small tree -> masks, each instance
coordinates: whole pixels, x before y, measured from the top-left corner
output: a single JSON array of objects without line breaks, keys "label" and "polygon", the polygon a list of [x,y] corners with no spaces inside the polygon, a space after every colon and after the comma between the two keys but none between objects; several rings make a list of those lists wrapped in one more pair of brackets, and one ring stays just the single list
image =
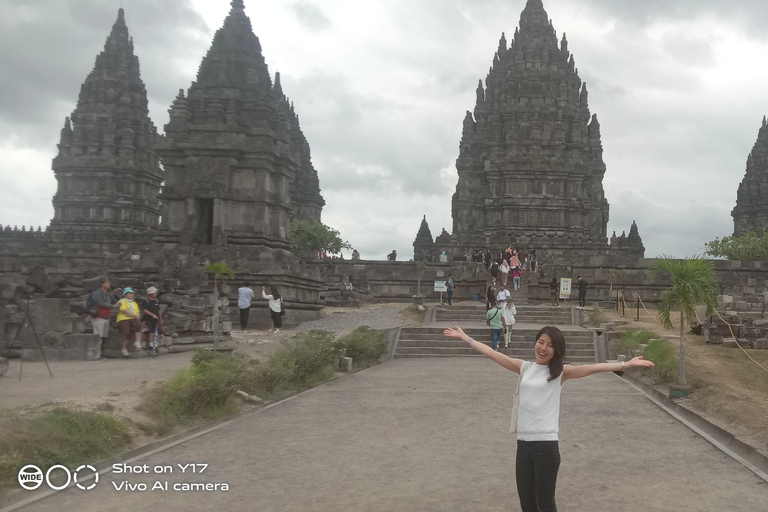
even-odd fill
[{"label": "small tree", "polygon": [[615,278],[618,274],[618,271],[614,268],[612,268],[608,270],[608,272],[609,292],[608,299],[610,302],[612,295],[612,288],[613,282]]},{"label": "small tree", "polygon": [[342,249],[351,249],[351,245],[346,241],[342,240],[338,231],[325,225],[318,221],[314,220],[294,219],[289,228],[289,240],[291,243],[293,251],[299,254],[307,255],[318,251],[323,250],[330,254],[336,254],[340,253]]},{"label": "small tree", "polygon": [[730,260],[768,260],[768,231],[763,231],[762,233],[752,232],[747,233],[741,236],[724,237],[705,244],[706,249],[705,253],[710,256],[715,257],[724,257]]},{"label": "small tree", "polygon": [[214,328],[214,348],[219,350],[220,346],[221,326],[220,322],[219,301],[219,293],[218,284],[220,280],[223,281],[229,278],[234,278],[236,273],[229,267],[227,263],[221,262],[210,264],[203,268],[203,272],[214,275],[214,314],[213,318]]},{"label": "small tree", "polygon": [[680,311],[680,343],[678,384],[682,393],[686,394],[691,391],[686,381],[685,368],[685,353],[684,332],[685,318],[691,319],[695,318],[695,310],[697,305],[702,304],[707,307],[707,315],[714,313],[717,303],[717,297],[719,289],[716,279],[713,261],[694,256],[679,260],[667,256],[663,256],[652,263],[650,271],[652,279],[664,275],[671,275],[671,286],[662,293],[658,306],[660,321],[665,328],[672,329],[673,325],[671,320],[672,308],[677,307]]}]

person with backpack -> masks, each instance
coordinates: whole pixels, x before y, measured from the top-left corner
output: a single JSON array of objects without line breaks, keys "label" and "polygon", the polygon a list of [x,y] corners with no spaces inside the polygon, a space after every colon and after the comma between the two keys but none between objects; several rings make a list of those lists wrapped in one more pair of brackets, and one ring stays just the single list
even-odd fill
[{"label": "person with backpack", "polygon": [[157,346],[159,339],[162,334],[162,322],[160,302],[157,297],[158,289],[154,287],[147,288],[147,297],[146,306],[142,314],[143,321],[147,328],[147,344],[150,349],[153,356],[157,354]]},{"label": "person with backpack", "polygon": [[505,328],[504,329],[504,348],[508,350],[512,334],[512,328],[516,322],[515,317],[517,313],[516,308],[514,304],[511,300],[507,300],[505,305],[502,309],[503,316]]},{"label": "person with backpack", "polygon": [[561,390],[564,382],[571,379],[577,379],[604,372],[617,372],[633,367],[653,367],[655,363],[637,357],[627,362],[594,364],[577,366],[565,365],[566,344],[562,333],[557,327],[547,326],[538,331],[534,348],[534,362],[508,357],[469,337],[460,327],[443,330],[446,337],[461,339],[473,349],[505,368],[520,375],[518,382],[518,390],[513,398],[513,410],[510,431],[517,434],[516,467],[516,483],[522,512],[556,511],[555,495],[556,483],[561,459],[558,445]]},{"label": "person with backpack", "polygon": [[494,351],[498,351],[498,347],[505,327],[504,316],[501,310],[505,305],[505,301],[499,300],[487,311],[486,316],[487,325],[490,326],[492,347]]},{"label": "person with backpack", "polygon": [[269,305],[270,313],[273,324],[273,328],[269,329],[269,332],[279,333],[282,326],[282,316],[285,314],[283,306],[283,300],[276,287],[269,288],[271,293],[267,296],[265,287],[262,288],[262,296],[269,301]]},{"label": "person with backpack", "polygon": [[[106,276],[99,279],[99,289],[94,291],[89,294],[86,300],[86,311],[90,316],[94,335],[98,334],[101,340],[100,345],[100,354],[104,351],[109,333],[109,323],[111,311],[115,306],[117,301],[114,300],[109,293],[112,284]],[[106,360],[101,354],[97,360]]]}]

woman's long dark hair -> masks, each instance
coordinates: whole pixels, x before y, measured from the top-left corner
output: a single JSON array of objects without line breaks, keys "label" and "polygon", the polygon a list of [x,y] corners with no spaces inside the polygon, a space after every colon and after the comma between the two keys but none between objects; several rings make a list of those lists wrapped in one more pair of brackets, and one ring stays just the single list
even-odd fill
[{"label": "woman's long dark hair", "polygon": [[279,300],[281,297],[279,293],[278,292],[277,288],[273,286],[273,287],[270,288],[270,293],[273,297],[274,300]]},{"label": "woman's long dark hair", "polygon": [[536,337],[536,342],[544,334],[548,335],[552,342],[552,346],[554,350],[554,355],[548,364],[550,375],[548,382],[558,378],[561,374],[563,372],[566,349],[563,333],[557,327],[551,326],[544,326],[538,333]]}]

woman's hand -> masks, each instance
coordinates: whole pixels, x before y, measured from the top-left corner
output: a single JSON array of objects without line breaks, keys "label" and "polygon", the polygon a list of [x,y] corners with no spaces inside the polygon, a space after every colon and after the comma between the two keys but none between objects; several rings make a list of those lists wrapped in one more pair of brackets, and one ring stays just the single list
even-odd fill
[{"label": "woman's hand", "polygon": [[630,367],[654,367],[655,365],[651,360],[645,360],[643,356],[637,356],[624,365]]},{"label": "woman's hand", "polygon": [[463,339],[468,336],[464,332],[460,327],[457,326],[452,329],[445,329],[443,333],[445,337],[449,337]]}]

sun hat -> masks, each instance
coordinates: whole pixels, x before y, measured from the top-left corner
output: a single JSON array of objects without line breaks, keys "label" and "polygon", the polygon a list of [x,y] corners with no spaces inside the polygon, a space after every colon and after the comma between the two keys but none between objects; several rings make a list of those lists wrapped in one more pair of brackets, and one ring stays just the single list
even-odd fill
[{"label": "sun hat", "polygon": [[153,287],[151,287],[147,289],[147,294],[150,295],[155,294],[158,292],[157,288]]},{"label": "sun hat", "polygon": [[124,296],[129,293],[134,293],[133,289],[130,287],[126,287],[123,292],[123,296]]}]

